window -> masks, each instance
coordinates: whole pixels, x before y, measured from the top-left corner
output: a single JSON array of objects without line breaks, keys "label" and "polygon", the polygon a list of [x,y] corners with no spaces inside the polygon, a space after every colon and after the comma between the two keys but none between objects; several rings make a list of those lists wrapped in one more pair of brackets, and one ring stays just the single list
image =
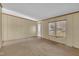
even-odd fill
[{"label": "window", "polygon": [[51,22],[53,23],[49,23],[49,35],[54,36],[55,36],[55,22]]},{"label": "window", "polygon": [[56,36],[59,37],[65,37],[66,35],[66,21],[59,21],[57,22],[56,23]]},{"label": "window", "polygon": [[59,37],[65,37],[66,35],[66,22],[68,21],[65,20],[61,20],[63,21],[56,21],[49,23],[49,35]]}]

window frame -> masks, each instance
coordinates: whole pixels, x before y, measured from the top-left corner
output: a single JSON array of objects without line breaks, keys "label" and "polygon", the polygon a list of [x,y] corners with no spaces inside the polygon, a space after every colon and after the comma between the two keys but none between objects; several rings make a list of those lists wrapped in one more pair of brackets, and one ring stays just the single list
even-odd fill
[{"label": "window frame", "polygon": [[[67,20],[65,18],[64,20],[60,20],[48,22],[48,35],[53,37],[60,38],[64,38],[68,35],[66,34],[67,32]],[[66,21],[66,23],[65,28],[66,26],[65,31],[65,36],[57,36],[57,24],[56,23],[61,21]],[[49,28],[49,24],[51,23],[55,23],[55,35],[53,36],[54,35],[50,35]]]}]

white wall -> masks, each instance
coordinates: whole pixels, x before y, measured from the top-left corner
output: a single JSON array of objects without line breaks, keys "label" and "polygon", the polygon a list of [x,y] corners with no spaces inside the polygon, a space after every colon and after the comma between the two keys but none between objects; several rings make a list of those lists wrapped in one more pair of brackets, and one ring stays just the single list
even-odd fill
[{"label": "white wall", "polygon": [[2,13],[1,4],[0,7],[0,49],[1,47],[2,42],[1,44],[2,41]]},{"label": "white wall", "polygon": [[3,32],[3,40],[5,41],[12,40],[16,40],[19,39],[17,40],[30,37],[38,35],[37,34],[37,22],[35,21],[30,20],[18,17],[10,15],[4,14],[2,16],[2,24],[3,28],[2,26]]},{"label": "white wall", "polygon": [[[52,41],[54,41],[65,44],[65,45],[72,46],[79,48],[79,12],[77,13],[67,15],[54,18],[49,19],[47,20],[43,20],[41,21],[42,29],[41,28],[42,33],[42,37]],[[67,22],[67,27],[66,34],[66,38],[58,38],[51,36],[48,35],[48,22],[54,21],[65,20],[66,18]]]},{"label": "white wall", "polygon": [[72,42],[73,46],[74,46],[79,48],[79,13],[75,13],[74,15],[73,13],[73,44]]}]

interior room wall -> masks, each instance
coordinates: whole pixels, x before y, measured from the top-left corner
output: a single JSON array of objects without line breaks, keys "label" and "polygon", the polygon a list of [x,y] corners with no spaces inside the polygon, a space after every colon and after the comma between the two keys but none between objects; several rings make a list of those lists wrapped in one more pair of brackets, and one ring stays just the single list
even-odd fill
[{"label": "interior room wall", "polygon": [[17,40],[21,39],[28,38],[28,37],[37,36],[37,22],[35,21],[30,20],[19,17],[6,14],[3,13],[2,16],[2,26],[3,32],[2,30],[3,34],[2,32],[3,41],[15,40],[19,39]]},{"label": "interior room wall", "polygon": [[79,48],[79,13],[75,13],[74,15],[73,13],[73,44],[72,42],[73,46],[74,46]]},{"label": "interior room wall", "polygon": [[1,48],[2,36],[2,7],[0,3],[0,48]]},{"label": "interior room wall", "polygon": [[[79,30],[79,12],[71,14],[70,14],[58,17],[52,18],[50,18],[46,20],[42,20],[41,23],[42,27],[41,28],[42,37],[52,41],[57,41],[55,42],[63,43],[63,44],[73,47],[71,46],[78,48],[79,48],[79,32],[78,34]],[[58,38],[48,35],[49,31],[48,33],[49,30],[48,29],[48,23],[51,22],[55,21],[59,21],[60,20],[67,20],[67,24],[66,33],[66,38]]]}]

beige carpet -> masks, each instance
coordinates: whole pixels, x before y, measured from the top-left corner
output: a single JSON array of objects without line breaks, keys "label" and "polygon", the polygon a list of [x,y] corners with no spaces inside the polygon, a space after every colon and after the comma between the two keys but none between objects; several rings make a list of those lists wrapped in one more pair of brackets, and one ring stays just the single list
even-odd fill
[{"label": "beige carpet", "polygon": [[19,43],[7,46],[3,47],[0,51],[0,55],[5,56],[64,56],[75,55],[79,55],[79,49],[72,48],[64,45],[55,43],[47,40],[43,40],[43,38],[33,37],[31,38],[27,39],[29,40],[26,39],[26,41]]}]

